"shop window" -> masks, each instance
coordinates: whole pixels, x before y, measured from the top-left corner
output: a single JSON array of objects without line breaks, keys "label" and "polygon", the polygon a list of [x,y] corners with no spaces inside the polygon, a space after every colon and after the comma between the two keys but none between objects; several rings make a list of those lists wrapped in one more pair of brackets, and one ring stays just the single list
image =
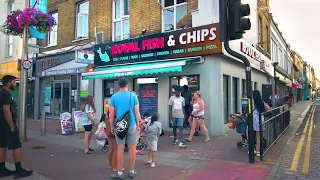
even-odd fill
[{"label": "shop window", "polygon": [[174,87],[177,85],[182,86],[186,85],[190,88],[189,89],[191,92],[192,93],[196,91],[200,90],[199,75],[189,75],[187,76],[175,76],[170,78],[170,96],[173,96],[174,94]]},{"label": "shop window", "polygon": [[229,86],[229,76],[225,75],[223,75],[223,97],[224,113],[224,123],[226,124],[229,118],[229,113],[230,115],[229,108],[229,89],[230,91]]},{"label": "shop window", "polygon": [[76,26],[76,39],[87,38],[88,38],[89,32],[89,18],[88,20],[89,12],[89,1],[85,1],[87,2],[82,2],[77,4],[77,14],[76,19],[77,17]]},{"label": "shop window", "polygon": [[233,105],[234,105],[233,108],[233,113],[238,113],[238,103],[240,99],[238,96],[239,92],[238,90],[239,86],[238,88],[238,83],[239,79],[237,78],[233,78],[233,102],[234,100]]},{"label": "shop window", "polygon": [[185,0],[162,0],[163,11],[163,15],[162,20],[163,18],[163,31],[170,31],[178,29],[186,28],[187,26],[187,1]]},{"label": "shop window", "polygon": [[115,0],[117,1],[113,1],[113,40],[116,41],[127,39],[131,38],[130,37],[130,17],[129,13],[130,9],[130,0]]},{"label": "shop window", "polygon": [[52,16],[56,21],[56,25],[53,27],[52,28],[50,32],[48,34],[48,46],[53,46],[57,45],[57,35],[58,31],[57,33],[58,27],[58,12],[54,12],[53,14],[52,12]]}]

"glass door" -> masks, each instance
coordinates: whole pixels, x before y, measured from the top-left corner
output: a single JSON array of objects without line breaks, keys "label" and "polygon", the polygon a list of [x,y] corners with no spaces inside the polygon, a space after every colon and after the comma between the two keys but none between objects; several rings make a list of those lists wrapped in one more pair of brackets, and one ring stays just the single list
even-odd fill
[{"label": "glass door", "polygon": [[65,81],[63,82],[55,82],[54,85],[54,116],[57,118],[55,119],[59,118],[61,113],[66,112],[70,112],[71,114],[71,107],[70,98],[71,98],[70,94],[71,90],[71,86],[70,82],[65,82]]}]

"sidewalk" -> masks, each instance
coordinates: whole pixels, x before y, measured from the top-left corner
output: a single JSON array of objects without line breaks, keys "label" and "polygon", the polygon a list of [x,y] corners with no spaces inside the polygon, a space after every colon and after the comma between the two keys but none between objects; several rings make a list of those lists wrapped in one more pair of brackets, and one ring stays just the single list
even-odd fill
[{"label": "sidewalk", "polygon": [[[236,142],[241,139],[240,135],[232,131],[225,136],[217,137],[213,137],[209,143],[203,143],[204,136],[195,137],[193,142],[188,144],[188,149],[181,149],[171,144],[172,139],[167,135],[160,138],[158,148],[159,150],[156,168],[150,168],[145,163],[147,156],[145,155],[137,156],[137,165],[138,179],[143,180],[151,179],[155,180],[172,179],[182,179],[195,180],[200,178],[204,180],[218,180],[223,179],[227,180],[234,179],[242,179],[259,180],[266,179],[271,169],[276,162],[279,155],[286,143],[288,134],[298,125],[301,120],[300,116],[311,102],[300,102],[291,108],[291,124],[289,129],[275,146],[268,153],[265,157],[265,161],[261,163],[256,163],[252,165],[248,164],[248,156],[246,148],[236,149]],[[28,135],[29,141],[24,142],[23,157],[25,167],[32,169],[36,172],[50,179],[57,179],[61,180],[68,179],[96,179],[107,178],[112,173],[106,169],[107,165],[107,159],[106,154],[101,152],[101,148],[97,149],[94,155],[87,155],[83,154],[82,146],[83,142],[82,138],[84,134],[79,134],[67,136],[60,135],[61,133],[59,122],[48,121],[47,126],[47,136],[40,136],[41,126],[41,121],[28,121]],[[34,176],[34,179],[43,179],[43,177],[39,178]],[[95,147],[94,141],[91,148]],[[124,165],[128,165],[127,161]]]}]

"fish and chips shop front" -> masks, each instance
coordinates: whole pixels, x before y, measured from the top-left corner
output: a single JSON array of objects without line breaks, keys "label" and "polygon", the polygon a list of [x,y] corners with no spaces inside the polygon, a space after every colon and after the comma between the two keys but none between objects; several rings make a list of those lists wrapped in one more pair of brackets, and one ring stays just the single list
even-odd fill
[{"label": "fish and chips shop front", "polygon": [[94,92],[95,104],[97,108],[97,116],[100,117],[105,107],[109,105],[111,96],[116,93],[119,89],[117,82],[120,77],[126,77],[129,81],[129,87],[131,91],[135,91],[138,95],[140,110],[140,114],[158,112],[165,131],[170,129],[170,122],[168,117],[169,111],[168,100],[174,93],[173,87],[176,85],[187,85],[191,92],[199,90],[205,103],[205,122],[211,135],[222,135],[223,123],[223,106],[221,106],[222,81],[221,62],[227,57],[222,54],[222,44],[220,40],[219,24],[211,24],[209,25],[163,33],[153,34],[135,38],[128,40],[99,44],[94,47],[94,63],[95,69],[90,72],[82,73],[82,79],[89,80],[94,80]]}]

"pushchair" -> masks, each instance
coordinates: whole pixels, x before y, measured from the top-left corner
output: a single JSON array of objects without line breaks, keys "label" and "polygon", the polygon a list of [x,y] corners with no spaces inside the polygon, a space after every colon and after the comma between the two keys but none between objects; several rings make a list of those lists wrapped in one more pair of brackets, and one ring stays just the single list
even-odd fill
[{"label": "pushchair", "polygon": [[240,133],[241,135],[242,140],[237,142],[236,144],[237,148],[246,147],[248,147],[248,139],[246,134],[247,128],[247,126],[246,117],[242,115],[240,116],[235,114],[231,114],[230,117],[230,119],[228,121],[228,126],[230,129],[234,129],[235,128],[237,133]]}]

